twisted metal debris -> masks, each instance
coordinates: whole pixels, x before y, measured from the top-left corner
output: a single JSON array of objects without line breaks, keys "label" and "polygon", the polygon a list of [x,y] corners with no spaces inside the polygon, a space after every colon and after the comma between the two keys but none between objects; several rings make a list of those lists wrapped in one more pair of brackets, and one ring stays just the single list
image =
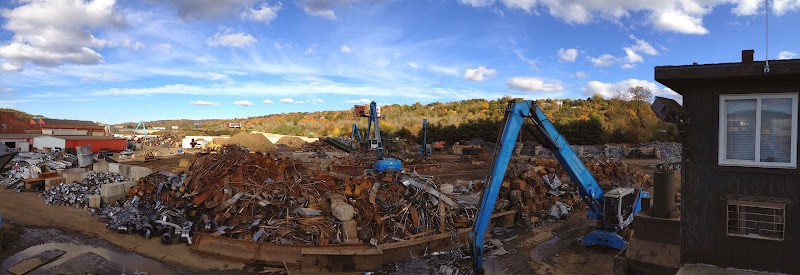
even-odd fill
[{"label": "twisted metal debris", "polygon": [[[129,202],[115,210],[119,219],[110,218],[109,228],[122,232],[139,233],[147,232],[147,225],[160,224],[174,228],[174,236],[180,230],[181,240],[190,241],[193,232],[205,232],[238,239],[283,244],[301,244],[320,245],[357,242],[375,244],[406,240],[468,227],[470,216],[462,205],[441,192],[431,179],[416,174],[392,173],[366,173],[357,177],[334,177],[330,174],[309,171],[297,160],[272,154],[250,153],[242,147],[229,145],[222,148],[218,154],[211,154],[198,160],[186,174],[155,173],[141,179],[136,187],[131,189],[129,196],[138,203]],[[165,208],[183,215],[186,220],[165,224],[153,219],[153,210],[161,216]]]}]

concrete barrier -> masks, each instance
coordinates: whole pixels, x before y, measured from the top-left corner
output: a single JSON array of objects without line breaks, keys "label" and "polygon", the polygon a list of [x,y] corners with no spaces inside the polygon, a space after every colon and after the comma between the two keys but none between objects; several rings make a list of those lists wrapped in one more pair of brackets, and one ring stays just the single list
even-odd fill
[{"label": "concrete barrier", "polygon": [[112,204],[122,199],[124,199],[130,188],[136,186],[136,182],[120,182],[101,185],[101,201],[106,204]]},{"label": "concrete barrier", "polygon": [[65,182],[68,183],[79,182],[86,178],[87,175],[91,173],[92,172],[63,172],[61,176],[65,178]]},{"label": "concrete barrier", "polygon": [[67,180],[63,177],[52,177],[54,178],[49,178],[45,179],[45,191],[46,191],[53,187],[57,186],[62,183],[65,183],[66,181]]},{"label": "concrete barrier", "polygon": [[137,181],[141,178],[145,177],[153,173],[151,169],[146,167],[136,166],[130,166],[129,171],[129,175],[128,175],[133,181]]},{"label": "concrete barrier", "polygon": [[109,172],[109,163],[107,162],[97,162],[93,164],[92,169],[93,171],[98,172]]},{"label": "concrete barrier", "polygon": [[119,173],[120,171],[120,164],[118,163],[108,163],[108,172]]}]

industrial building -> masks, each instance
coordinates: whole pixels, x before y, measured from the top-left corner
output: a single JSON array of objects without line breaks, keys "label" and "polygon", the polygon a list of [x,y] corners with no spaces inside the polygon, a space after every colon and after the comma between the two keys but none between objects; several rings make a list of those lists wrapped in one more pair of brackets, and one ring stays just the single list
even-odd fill
[{"label": "industrial building", "polygon": [[0,112],[0,133],[7,134],[15,133],[13,134],[31,133],[57,135],[81,135],[100,136],[105,135],[106,131],[105,127],[96,123],[89,121],[40,118],[35,117],[31,118],[19,117],[15,112]]},{"label": "industrial building", "polygon": [[683,157],[680,230],[681,263],[686,264],[700,264],[720,267],[796,274],[800,273],[800,262],[795,259],[800,242],[800,212],[793,207],[800,199],[800,171],[797,164],[798,146],[798,88],[800,84],[800,60],[753,61],[753,50],[745,50],[739,63],[655,67],[655,79],[683,96],[683,104],[686,118]]},{"label": "industrial building", "polygon": [[105,136],[53,136],[41,135],[33,138],[33,147],[40,150],[47,148],[74,148],[76,147],[90,145],[94,154],[105,149],[111,151],[121,151],[126,149],[127,144],[127,140]]}]

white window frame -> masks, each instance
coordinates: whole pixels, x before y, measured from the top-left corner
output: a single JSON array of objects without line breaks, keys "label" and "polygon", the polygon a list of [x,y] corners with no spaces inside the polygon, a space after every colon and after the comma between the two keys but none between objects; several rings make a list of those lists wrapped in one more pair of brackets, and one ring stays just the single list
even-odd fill
[{"label": "white window frame", "polygon": [[[737,166],[748,167],[771,168],[797,168],[797,137],[798,129],[797,125],[798,115],[798,93],[781,93],[779,94],[754,94],[732,95],[720,95],[719,102],[719,123],[718,164],[722,166]],[[761,100],[772,98],[792,98],[791,142],[790,163],[760,162],[761,116]],[[749,100],[756,99],[756,112],[755,161],[745,160],[727,159],[727,113],[725,101],[729,100]]]}]

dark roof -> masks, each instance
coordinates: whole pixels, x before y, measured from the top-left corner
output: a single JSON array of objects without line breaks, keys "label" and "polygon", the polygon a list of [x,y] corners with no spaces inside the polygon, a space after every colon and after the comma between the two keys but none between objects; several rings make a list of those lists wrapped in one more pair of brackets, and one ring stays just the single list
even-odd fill
[{"label": "dark roof", "polygon": [[42,123],[39,121],[44,121],[45,126],[46,125],[48,124],[53,125],[68,125],[91,126],[99,126],[97,123],[89,121],[75,120],[58,119],[44,118],[33,118],[35,119],[33,120],[40,124]]},{"label": "dark roof", "polygon": [[41,136],[44,134],[25,133],[14,133],[10,134],[0,134],[0,139],[5,139],[9,138],[13,139],[22,138],[32,138],[37,136]]},{"label": "dark roof", "polygon": [[747,82],[760,81],[797,81],[800,77],[800,59],[792,59],[790,60],[770,60],[770,73],[764,73],[766,61],[761,61],[730,63],[706,64],[702,65],[660,66],[655,67],[655,80],[681,94],[684,92],[681,88],[695,85],[702,81],[722,81],[723,85],[732,86]]}]

